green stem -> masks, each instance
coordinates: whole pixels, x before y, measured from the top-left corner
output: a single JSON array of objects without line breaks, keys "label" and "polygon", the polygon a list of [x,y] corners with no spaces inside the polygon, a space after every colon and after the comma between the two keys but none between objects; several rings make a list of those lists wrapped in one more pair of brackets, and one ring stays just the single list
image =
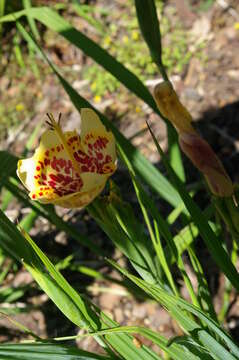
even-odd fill
[{"label": "green stem", "polygon": [[[230,295],[232,290],[232,286],[230,282],[226,277],[225,279],[225,284],[224,291],[223,302],[222,307],[218,315],[218,318],[220,322],[223,322],[228,311],[230,304]],[[235,239],[233,239],[232,245],[231,260],[234,265],[236,265],[237,259],[237,255],[238,247],[237,243]]]}]

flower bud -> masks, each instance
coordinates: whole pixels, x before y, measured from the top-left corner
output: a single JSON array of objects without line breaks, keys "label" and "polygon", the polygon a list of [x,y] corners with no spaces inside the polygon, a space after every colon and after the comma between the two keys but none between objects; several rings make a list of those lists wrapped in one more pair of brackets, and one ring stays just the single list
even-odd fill
[{"label": "flower bud", "polygon": [[192,118],[190,114],[180,101],[170,82],[165,81],[161,83],[157,84],[154,90],[154,97],[157,104],[158,108],[163,116],[169,120],[176,128],[178,132],[182,131],[189,132],[195,132],[191,124]]},{"label": "flower bud", "polygon": [[154,90],[154,97],[161,114],[169,120],[175,127],[179,135],[179,143],[182,150],[190,159],[193,163],[204,175],[213,194],[223,197],[230,197],[233,193],[233,185],[222,164],[208,143],[203,139],[200,136],[196,131],[191,124],[192,118],[190,114],[180,101],[170,82],[166,81],[157,85]]}]

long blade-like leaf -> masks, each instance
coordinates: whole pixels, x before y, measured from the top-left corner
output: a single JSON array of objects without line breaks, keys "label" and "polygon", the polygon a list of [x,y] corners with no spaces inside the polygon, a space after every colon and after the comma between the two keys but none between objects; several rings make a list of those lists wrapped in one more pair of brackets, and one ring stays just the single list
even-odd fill
[{"label": "long blade-like leaf", "polygon": [[107,355],[102,356],[88,352],[72,347],[60,344],[50,344],[46,343],[42,344],[4,344],[0,345],[0,359],[17,360],[45,360],[49,359],[54,360],[115,360],[120,358],[115,356],[114,358],[106,356]]}]

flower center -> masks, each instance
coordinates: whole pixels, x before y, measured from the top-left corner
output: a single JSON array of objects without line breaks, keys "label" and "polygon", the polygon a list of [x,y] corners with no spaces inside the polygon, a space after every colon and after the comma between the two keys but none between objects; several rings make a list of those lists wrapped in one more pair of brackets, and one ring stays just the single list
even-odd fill
[{"label": "flower center", "polygon": [[71,149],[67,143],[66,137],[65,136],[60,125],[60,120],[61,116],[59,116],[58,124],[57,122],[56,122],[52,113],[47,113],[47,115],[50,121],[48,122],[47,122],[51,129],[55,132],[63,146],[69,157],[72,162],[73,167],[77,174],[78,172],[78,175],[81,171],[80,167],[78,163],[75,159]]}]

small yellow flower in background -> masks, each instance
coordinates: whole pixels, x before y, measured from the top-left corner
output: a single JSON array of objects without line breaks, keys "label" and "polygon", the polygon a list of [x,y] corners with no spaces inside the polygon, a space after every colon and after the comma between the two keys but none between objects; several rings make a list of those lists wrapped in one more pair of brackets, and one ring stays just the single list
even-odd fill
[{"label": "small yellow flower in background", "polygon": [[79,136],[76,130],[72,131],[63,132],[59,122],[57,124],[51,113],[48,115],[49,119],[50,130],[46,130],[41,137],[40,145],[36,150],[32,158],[17,161],[18,165],[17,174],[23,184],[29,191],[29,195],[32,200],[37,200],[45,204],[50,203],[67,208],[81,208],[88,205],[103,189],[108,178],[113,174],[116,169],[116,159],[115,140],[113,134],[105,129],[98,116],[92,109],[85,108],[81,110],[81,131]]},{"label": "small yellow flower in background", "polygon": [[20,103],[18,104],[17,104],[15,108],[16,108],[16,111],[20,112],[24,110],[25,109],[24,104]]},{"label": "small yellow flower in background", "polygon": [[182,150],[189,158],[196,167],[202,172],[206,179],[210,189],[215,196],[226,197],[232,196],[233,192],[234,192],[233,185],[221,162],[210,146],[197,132],[193,127],[191,123],[192,122],[192,118],[190,114],[180,101],[170,82],[166,81],[156,85],[154,92],[154,97],[161,114],[171,122],[177,130],[179,137],[179,143]]},{"label": "small yellow flower in background", "polygon": [[138,113],[142,112],[141,111],[141,107],[140,106],[136,106],[135,108],[135,112]]},{"label": "small yellow flower in background", "polygon": [[132,40],[136,40],[135,41],[139,39],[139,35],[138,31],[134,30],[133,29],[131,36]]},{"label": "small yellow flower in background", "polygon": [[106,48],[107,47],[111,44],[112,40],[111,40],[110,36],[106,36],[104,39],[103,44]]},{"label": "small yellow flower in background", "polygon": [[94,102],[96,103],[100,103],[101,101],[101,96],[97,95],[94,97]]},{"label": "small yellow flower in background", "polygon": [[239,22],[235,22],[237,23],[234,23],[234,28],[235,30],[239,30]]}]

